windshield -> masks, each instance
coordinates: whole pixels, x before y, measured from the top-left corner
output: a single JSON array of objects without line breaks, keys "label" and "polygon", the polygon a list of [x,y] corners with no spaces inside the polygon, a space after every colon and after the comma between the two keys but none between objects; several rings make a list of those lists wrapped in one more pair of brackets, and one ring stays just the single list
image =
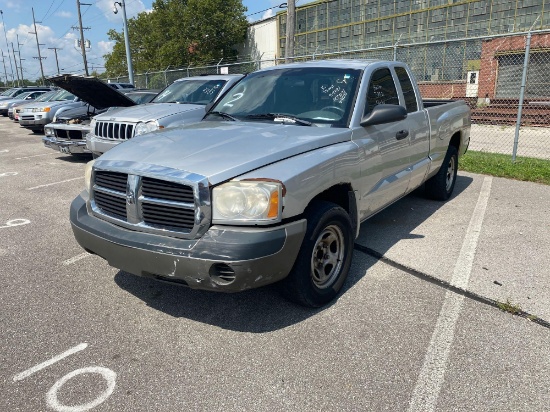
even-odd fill
[{"label": "windshield", "polygon": [[45,101],[49,101],[52,97],[58,93],[60,92],[56,91],[49,91],[51,92],[47,92],[41,95],[35,99],[35,102]]},{"label": "windshield", "polygon": [[240,120],[270,121],[277,120],[277,116],[285,115],[316,124],[321,126],[346,127],[351,113],[351,109],[361,72],[360,70],[350,69],[311,67],[285,68],[253,73],[246,77],[226,94],[215,106],[212,110],[228,114]]},{"label": "windshield", "polygon": [[19,99],[23,100],[27,97],[31,95],[31,94],[35,92],[25,92],[20,94],[16,97]]},{"label": "windshield", "polygon": [[150,102],[150,101],[158,94],[153,92],[149,93],[145,92],[132,92],[124,94],[132,100],[137,104],[142,104]]},{"label": "windshield", "polygon": [[227,80],[215,80],[202,79],[198,80],[189,80],[177,81],[173,83],[165,89],[156,97],[152,101],[152,103],[186,103],[206,105],[215,99],[225,84]]},{"label": "windshield", "polygon": [[18,89],[12,88],[7,90],[6,90],[0,94],[0,96],[12,96],[12,94]]},{"label": "windshield", "polygon": [[75,96],[69,92],[64,90],[60,91],[59,90],[58,94],[54,96],[51,100],[53,101],[57,101],[74,100]]}]

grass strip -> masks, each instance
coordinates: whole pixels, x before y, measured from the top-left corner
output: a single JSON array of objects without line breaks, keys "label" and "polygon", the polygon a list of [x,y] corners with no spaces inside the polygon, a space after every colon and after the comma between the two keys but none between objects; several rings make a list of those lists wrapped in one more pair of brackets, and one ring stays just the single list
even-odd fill
[{"label": "grass strip", "polygon": [[517,157],[516,162],[512,162],[512,156],[485,152],[469,151],[459,160],[459,169],[468,172],[495,176],[550,185],[550,160],[539,159],[526,157]]}]

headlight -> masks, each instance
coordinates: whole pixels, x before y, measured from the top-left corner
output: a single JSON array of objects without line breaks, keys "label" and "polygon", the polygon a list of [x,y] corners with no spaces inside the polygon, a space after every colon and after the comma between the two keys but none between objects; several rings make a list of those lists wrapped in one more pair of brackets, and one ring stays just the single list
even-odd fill
[{"label": "headlight", "polygon": [[214,188],[212,193],[213,223],[239,224],[268,224],[275,223],[281,220],[282,209],[283,187],[282,183],[273,181],[233,181],[221,185]]},{"label": "headlight", "polygon": [[48,127],[45,127],[44,130],[46,136],[54,136],[55,134],[53,129]]},{"label": "headlight", "polygon": [[90,193],[91,191],[91,181],[92,175],[93,165],[95,162],[95,160],[92,160],[86,164],[85,173],[85,186],[86,190]]},{"label": "headlight", "polygon": [[52,109],[49,107],[45,107],[43,108],[34,108],[33,107],[32,112],[48,112]]},{"label": "headlight", "polygon": [[135,130],[135,136],[151,132],[163,128],[163,126],[159,126],[157,122],[155,121],[149,121],[151,122],[143,123],[144,122],[137,123]]}]

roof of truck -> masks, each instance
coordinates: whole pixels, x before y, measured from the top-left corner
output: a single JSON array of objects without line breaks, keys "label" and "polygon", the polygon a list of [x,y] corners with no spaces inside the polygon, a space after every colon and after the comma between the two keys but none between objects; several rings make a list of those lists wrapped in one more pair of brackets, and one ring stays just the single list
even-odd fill
[{"label": "roof of truck", "polygon": [[206,79],[217,80],[227,80],[236,78],[240,78],[244,76],[243,74],[206,74],[208,75],[203,75],[188,77],[178,78],[180,79],[175,80],[175,82],[183,81],[196,80],[202,80]]},{"label": "roof of truck", "polygon": [[330,59],[328,60],[314,60],[303,62],[291,63],[274,66],[265,69],[259,70],[261,71],[278,69],[285,68],[317,67],[341,68],[356,69],[365,69],[368,65],[381,62],[384,60],[374,59]]}]

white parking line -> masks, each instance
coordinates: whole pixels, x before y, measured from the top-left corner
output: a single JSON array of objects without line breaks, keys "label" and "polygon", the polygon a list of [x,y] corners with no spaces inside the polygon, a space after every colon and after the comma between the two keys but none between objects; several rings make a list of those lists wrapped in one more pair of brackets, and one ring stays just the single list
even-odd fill
[{"label": "white parking line", "polygon": [[19,160],[31,158],[42,156],[47,156],[52,154],[54,153],[49,154],[51,153],[47,153],[45,154],[35,155],[23,157],[17,158],[15,158],[15,160]]},{"label": "white parking line", "polygon": [[41,185],[34,187],[29,188],[26,190],[32,190],[36,189],[50,186],[68,182],[84,178],[84,176],[76,178],[74,178],[61,181],[47,184]]},{"label": "white parking line", "polygon": [[[420,374],[413,392],[408,411],[413,412],[419,411],[426,412],[434,411],[436,406],[443,381],[449,354],[454,338],[455,326],[461,310],[464,297],[448,290],[437,321]],[[451,284],[462,289],[467,289],[481,229],[489,198],[492,181],[492,177],[485,177],[481,189],[476,206],[473,212],[453,274]]]},{"label": "white parking line", "polygon": [[82,343],[72,348],[49,360],[35,366],[29,369],[14,376],[13,379],[14,382],[20,381],[30,376],[38,371],[43,369],[71,355],[80,351],[84,350],[88,345],[87,343]]},{"label": "white parking line", "polygon": [[64,266],[65,265],[69,265],[74,263],[89,256],[92,256],[92,254],[85,252],[83,253],[82,253],[73,257],[62,262]]}]

